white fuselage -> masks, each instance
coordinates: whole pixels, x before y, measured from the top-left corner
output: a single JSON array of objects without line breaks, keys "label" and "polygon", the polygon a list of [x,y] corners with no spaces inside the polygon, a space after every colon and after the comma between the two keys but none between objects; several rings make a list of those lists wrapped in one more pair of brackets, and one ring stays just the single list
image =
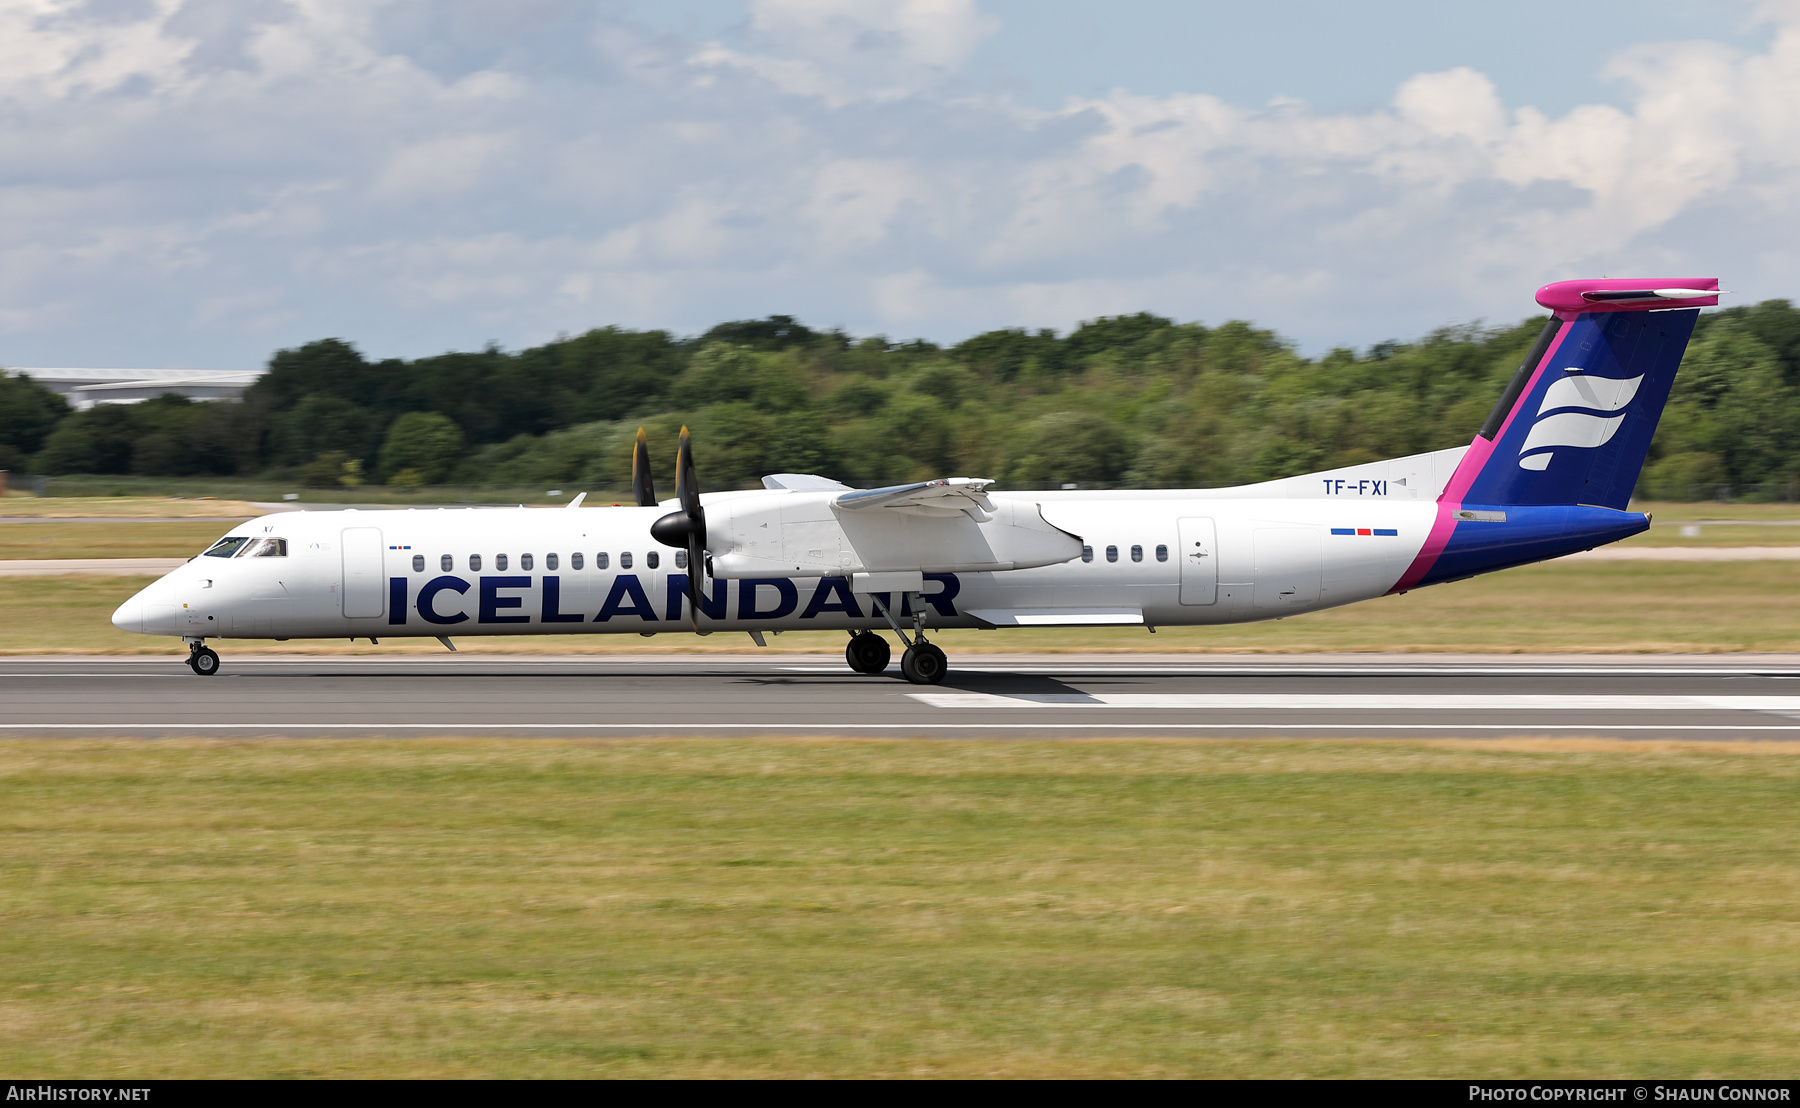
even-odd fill
[{"label": "white fuselage", "polygon": [[[230,535],[285,538],[286,556],[196,557],[129,600],[113,619],[122,629],[149,634],[212,638],[288,638],[691,632],[678,553],[651,540],[649,527],[668,507],[298,512],[269,515],[229,530]],[[1245,492],[1008,493],[1009,498],[1035,502],[1051,525],[1078,537],[1091,554],[1053,565],[1000,572],[926,574],[923,592],[925,627],[1215,624],[1281,617],[1381,596],[1392,588],[1421,549],[1436,517],[1431,488],[1404,498],[1355,489],[1348,494],[1296,496],[1246,497]],[[843,576],[706,579],[700,631],[880,628],[888,625],[867,594],[857,595]],[[882,597],[896,618],[911,623],[911,604],[903,594]],[[778,497],[791,494],[772,490],[725,497]]]}]

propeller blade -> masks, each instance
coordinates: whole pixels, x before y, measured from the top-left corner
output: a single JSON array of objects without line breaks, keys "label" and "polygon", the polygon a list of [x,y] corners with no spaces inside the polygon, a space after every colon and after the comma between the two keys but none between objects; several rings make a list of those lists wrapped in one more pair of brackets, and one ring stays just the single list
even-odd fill
[{"label": "propeller blade", "polygon": [[662,516],[651,525],[650,534],[660,544],[687,551],[687,592],[690,608],[690,618],[697,631],[702,596],[701,579],[705,569],[706,532],[704,510],[700,501],[699,486],[692,459],[690,433],[685,426],[681,429],[676,464],[676,482],[681,509]]},{"label": "propeller blade", "polygon": [[704,570],[704,554],[706,539],[705,516],[699,493],[699,484],[693,462],[690,431],[683,425],[679,436],[676,479],[678,496],[687,519],[688,587],[691,619],[697,631],[702,592],[701,585]]},{"label": "propeller blade", "polygon": [[676,470],[677,493],[683,509],[700,529],[703,542],[704,536],[704,512],[700,502],[699,485],[693,464],[690,433],[687,427],[683,426],[680,432]]},{"label": "propeller blade", "polygon": [[697,631],[703,593],[702,586],[702,576],[705,572],[705,560],[704,549],[698,540],[690,535],[687,547],[688,558],[687,577],[687,589],[690,606],[690,619]]},{"label": "propeller blade", "polygon": [[657,503],[651,471],[647,440],[644,429],[640,427],[637,432],[632,461],[632,485],[637,505],[645,507],[655,506]]}]

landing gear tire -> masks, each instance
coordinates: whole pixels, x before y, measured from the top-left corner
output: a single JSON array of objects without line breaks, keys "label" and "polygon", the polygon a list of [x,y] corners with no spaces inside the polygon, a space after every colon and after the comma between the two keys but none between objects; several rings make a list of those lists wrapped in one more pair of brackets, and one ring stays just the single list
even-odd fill
[{"label": "landing gear tire", "polygon": [[846,648],[846,662],[853,671],[864,674],[877,674],[885,671],[891,660],[891,647],[881,636],[868,632],[864,632],[852,637]]},{"label": "landing gear tire", "polygon": [[217,674],[220,664],[220,657],[216,652],[209,648],[202,647],[192,652],[188,660],[189,667],[198,675],[209,676]]},{"label": "landing gear tire", "polygon": [[903,654],[901,661],[901,671],[908,681],[917,684],[939,684],[943,679],[947,669],[947,658],[942,650],[928,643],[919,642],[908,648]]}]

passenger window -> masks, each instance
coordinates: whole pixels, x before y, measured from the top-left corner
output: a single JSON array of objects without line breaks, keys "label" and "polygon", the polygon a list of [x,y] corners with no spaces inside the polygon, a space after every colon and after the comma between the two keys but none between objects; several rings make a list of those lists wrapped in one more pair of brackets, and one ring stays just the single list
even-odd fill
[{"label": "passenger window", "polygon": [[1094,551],[1092,545],[1084,545],[1082,548],[1081,560],[1085,563],[1091,563],[1094,558]]},{"label": "passenger window", "polygon": [[576,552],[571,555],[571,568],[578,571],[582,569],[584,565],[584,556],[581,552]]},{"label": "passenger window", "polygon": [[503,572],[507,570],[509,565],[508,554],[501,553],[496,555],[495,562],[495,568],[497,572]]},{"label": "passenger window", "polygon": [[471,554],[468,560],[469,569],[474,572],[478,572],[482,570],[483,563],[481,555],[477,554]]},{"label": "passenger window", "polygon": [[423,572],[425,567],[425,559],[423,555],[414,555],[412,559],[412,567],[414,572]]},{"label": "passenger window", "polygon": [[204,552],[203,556],[223,558],[230,558],[251,540],[246,537],[226,537]]},{"label": "passenger window", "polygon": [[677,550],[674,555],[676,569],[687,569],[687,554],[685,550]]},{"label": "passenger window", "polygon": [[441,571],[447,573],[453,570],[454,566],[453,555],[445,554],[440,557],[440,567]]},{"label": "passenger window", "polygon": [[1106,560],[1110,563],[1117,563],[1119,555],[1118,547],[1114,545],[1109,545],[1105,550]]},{"label": "passenger window", "polygon": [[621,569],[631,569],[633,564],[633,555],[629,552],[622,552],[620,556],[620,565]]},{"label": "passenger window", "polygon": [[596,555],[595,563],[597,570],[605,570],[609,568],[610,559],[608,553],[601,552]]},{"label": "passenger window", "polygon": [[646,554],[646,566],[653,570],[659,568],[660,562],[660,557],[659,552],[651,551]]},{"label": "passenger window", "polygon": [[554,552],[546,555],[546,569],[553,571],[559,569],[559,557]]},{"label": "passenger window", "polygon": [[532,554],[527,553],[521,555],[520,562],[520,569],[527,571],[532,570],[534,566],[534,559]]},{"label": "passenger window", "polygon": [[1143,546],[1134,544],[1130,549],[1131,560],[1135,563],[1141,563],[1143,560]]},{"label": "passenger window", "polygon": [[1166,562],[1168,559],[1168,545],[1160,544],[1155,547],[1155,557],[1158,562]]}]

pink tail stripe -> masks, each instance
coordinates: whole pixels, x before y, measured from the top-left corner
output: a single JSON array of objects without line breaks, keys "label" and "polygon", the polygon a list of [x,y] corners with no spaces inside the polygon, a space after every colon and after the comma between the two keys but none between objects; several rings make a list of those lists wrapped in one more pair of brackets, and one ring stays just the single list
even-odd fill
[{"label": "pink tail stripe", "polygon": [[1502,439],[1526,403],[1569,332],[1572,316],[1564,319],[1563,324],[1492,440],[1476,437],[1438,499],[1437,514],[1432,527],[1419,553],[1397,583],[1389,590],[1390,594],[1408,591],[1427,575],[1445,549],[1455,528],[1464,496],[1490,459],[1496,444]]}]

